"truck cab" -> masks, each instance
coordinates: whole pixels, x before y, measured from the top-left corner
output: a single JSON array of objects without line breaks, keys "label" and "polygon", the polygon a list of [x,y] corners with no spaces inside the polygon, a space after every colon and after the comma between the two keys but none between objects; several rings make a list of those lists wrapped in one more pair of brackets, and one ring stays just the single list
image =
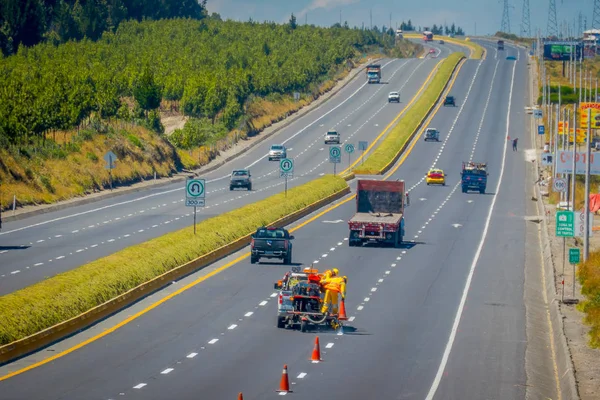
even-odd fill
[{"label": "truck cab", "polygon": [[265,258],[269,259],[273,258],[282,259],[284,264],[291,264],[292,258],[292,245],[291,241],[295,238],[284,228],[267,227],[260,227],[252,236],[250,247],[251,253],[251,264],[254,264],[260,260],[260,258]]},{"label": "truck cab", "polygon": [[367,77],[368,83],[375,83],[379,84],[381,79],[381,65],[377,64],[370,64],[372,65],[367,65],[366,70]]}]

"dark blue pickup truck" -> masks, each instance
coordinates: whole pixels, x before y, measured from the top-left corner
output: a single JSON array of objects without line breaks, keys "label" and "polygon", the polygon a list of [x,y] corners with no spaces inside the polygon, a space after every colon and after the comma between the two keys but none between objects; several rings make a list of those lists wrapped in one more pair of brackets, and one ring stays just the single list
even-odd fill
[{"label": "dark blue pickup truck", "polygon": [[488,172],[486,163],[467,162],[463,162],[461,174],[461,184],[463,193],[467,193],[469,190],[478,191],[482,194],[484,194],[486,190]]}]

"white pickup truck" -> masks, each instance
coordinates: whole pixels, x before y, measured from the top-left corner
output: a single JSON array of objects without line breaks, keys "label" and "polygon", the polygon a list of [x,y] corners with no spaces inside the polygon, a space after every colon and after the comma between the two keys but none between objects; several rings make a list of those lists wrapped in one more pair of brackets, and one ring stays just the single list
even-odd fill
[{"label": "white pickup truck", "polygon": [[399,92],[395,91],[391,92],[390,92],[388,96],[388,103],[395,102],[400,103],[400,96]]},{"label": "white pickup truck", "polygon": [[340,144],[340,135],[337,131],[333,130],[330,130],[325,134],[324,141],[325,144],[332,144],[330,143]]}]

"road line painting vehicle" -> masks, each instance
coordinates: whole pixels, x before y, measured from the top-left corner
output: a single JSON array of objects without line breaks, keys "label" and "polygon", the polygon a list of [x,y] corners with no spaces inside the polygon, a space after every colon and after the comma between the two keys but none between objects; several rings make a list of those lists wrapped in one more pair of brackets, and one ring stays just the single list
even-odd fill
[{"label": "road line painting vehicle", "polygon": [[433,128],[427,128],[425,132],[424,139],[424,141],[435,141],[439,142],[439,132],[437,129]]},{"label": "road line painting vehicle", "polygon": [[470,190],[478,191],[482,194],[484,194],[486,189],[488,172],[486,163],[468,162],[462,162],[461,180],[462,192],[466,193]]},{"label": "road line painting vehicle", "polygon": [[404,234],[404,192],[405,185],[404,181],[389,181],[359,180],[357,184],[356,205],[356,213],[349,221],[349,246],[359,246],[369,241],[374,241],[389,244],[395,247],[401,245]]},{"label": "road line painting vehicle", "polygon": [[322,314],[321,309],[324,298],[324,293],[319,282],[322,277],[318,270],[313,268],[312,266],[303,270],[299,267],[292,267],[292,272],[287,272],[283,278],[274,284],[274,289],[279,290],[278,297],[277,319],[276,326],[281,329],[288,328],[293,329],[299,325],[301,332],[307,332],[311,326],[330,327],[336,329],[342,325],[339,319],[339,314],[334,314],[327,312]]},{"label": "road line painting vehicle", "polygon": [[272,145],[269,151],[268,158],[269,161],[276,160],[280,160],[286,158],[287,158],[287,151],[285,146],[280,144],[274,144],[276,145]]},{"label": "road line painting vehicle", "polygon": [[292,260],[292,245],[291,241],[295,237],[290,235],[288,231],[283,228],[267,227],[260,227],[252,236],[250,248],[251,248],[251,264],[254,264],[260,260],[260,258],[275,258],[282,259],[284,264],[291,264]]},{"label": "road line painting vehicle", "polygon": [[250,171],[246,169],[241,170],[233,170],[230,179],[230,192],[236,188],[245,188],[249,191],[253,190],[252,189],[252,184]]},{"label": "road line painting vehicle", "polygon": [[428,185],[435,184],[439,184],[443,186],[445,186],[445,178],[446,174],[441,169],[435,168],[431,168],[426,175],[426,184]]},{"label": "road line painting vehicle", "polygon": [[327,144],[335,143],[336,144],[340,144],[340,135],[337,131],[333,130],[330,130],[325,134],[324,143]]},{"label": "road line painting vehicle", "polygon": [[366,73],[367,79],[369,84],[374,83],[375,83],[379,84],[381,79],[381,65],[377,64],[371,64],[366,66]]}]

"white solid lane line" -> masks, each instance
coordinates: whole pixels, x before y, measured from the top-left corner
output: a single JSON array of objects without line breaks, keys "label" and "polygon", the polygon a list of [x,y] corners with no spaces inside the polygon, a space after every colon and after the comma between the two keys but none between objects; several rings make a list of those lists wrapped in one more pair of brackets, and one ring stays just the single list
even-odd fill
[{"label": "white solid lane line", "polygon": [[[462,295],[444,352],[437,372],[431,387],[425,400],[433,400],[442,379],[456,336],[472,280],[475,269],[485,242],[495,204],[501,187],[505,165],[507,145],[509,141],[504,141],[503,155],[499,177],[496,188],[489,210],[481,238],[467,277]],[[506,136],[509,136],[510,122],[510,116],[515,74],[517,62],[514,62],[513,67],[509,96],[507,117],[506,122]]]}]

